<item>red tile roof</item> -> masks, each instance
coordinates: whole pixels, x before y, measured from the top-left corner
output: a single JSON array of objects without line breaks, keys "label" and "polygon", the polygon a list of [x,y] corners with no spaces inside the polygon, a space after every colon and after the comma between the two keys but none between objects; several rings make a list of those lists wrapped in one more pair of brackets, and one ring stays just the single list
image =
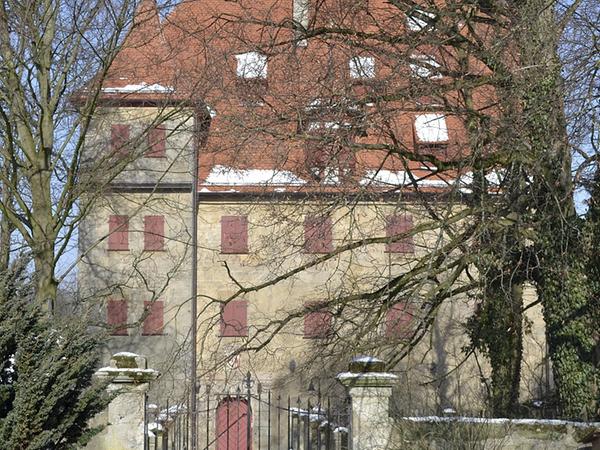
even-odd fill
[{"label": "red tile roof", "polygon": [[[162,21],[155,0],[143,0],[136,13],[132,27],[104,83],[103,98],[129,102],[148,100],[159,102],[168,100],[204,102],[216,111],[216,116],[212,121],[208,141],[200,154],[201,179],[205,190],[224,191],[232,189],[232,184],[209,184],[210,176],[228,167],[234,169],[229,181],[243,174],[260,178],[264,173],[238,172],[242,170],[275,170],[274,177],[278,178],[281,172],[289,172],[308,183],[295,185],[294,190],[303,190],[316,184],[307,165],[306,130],[299,130],[296,120],[315,99],[315,91],[343,99],[347,97],[362,100],[362,108],[368,115],[373,106],[364,106],[364,96],[385,91],[386,85],[361,85],[343,77],[327,86],[321,80],[328,53],[326,46],[310,44],[309,48],[270,45],[273,40],[284,42],[293,38],[292,32],[284,31],[276,35],[276,29],[242,22],[258,19],[276,22],[291,18],[291,0],[262,0],[233,2],[224,0],[184,0]],[[370,176],[379,189],[390,189],[383,180],[398,181],[408,166],[416,179],[425,177],[423,190],[442,189],[443,179],[454,178],[455,172],[432,176],[432,171],[423,167],[423,163],[400,157],[383,148],[356,151],[355,173],[348,180],[358,187]],[[384,106],[393,108],[391,124],[372,123],[367,125],[367,137],[357,137],[355,142],[374,145],[386,143],[413,153],[416,143],[413,128],[414,114],[403,109],[403,105],[397,103]],[[260,101],[240,97],[239,92],[263,87],[242,85],[235,75],[235,54],[256,49],[261,43],[269,57],[269,79]],[[450,116],[447,120],[451,137],[439,158],[444,159],[456,158],[465,148],[460,142],[465,130],[459,120]],[[334,191],[342,188],[321,179],[320,190]],[[254,189],[248,183],[235,187],[241,191]],[[389,139],[390,133],[400,140],[400,146]],[[378,7],[385,8],[385,0],[376,0]],[[342,113],[334,119],[344,121],[346,113]],[[276,183],[262,183],[275,190]]]}]

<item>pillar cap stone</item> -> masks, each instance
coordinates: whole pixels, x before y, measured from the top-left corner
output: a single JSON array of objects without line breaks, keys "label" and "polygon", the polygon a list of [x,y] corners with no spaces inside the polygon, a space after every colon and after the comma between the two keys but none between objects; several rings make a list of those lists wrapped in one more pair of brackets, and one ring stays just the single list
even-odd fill
[{"label": "pillar cap stone", "polygon": [[374,357],[368,356],[357,356],[352,359],[349,366],[349,372],[356,373],[379,372],[385,372],[385,365],[384,361]]},{"label": "pillar cap stone", "polygon": [[395,374],[385,372],[385,363],[380,359],[368,356],[362,356],[353,358],[349,366],[349,371],[338,374],[337,378],[345,387],[390,387],[394,385],[398,378]]},{"label": "pillar cap stone", "polygon": [[134,384],[147,383],[154,380],[159,376],[159,372],[153,369],[147,368],[147,358],[130,352],[121,352],[113,355],[110,361],[110,365],[106,367],[101,368],[96,371],[95,376],[102,379],[108,379],[113,383],[125,383]]}]

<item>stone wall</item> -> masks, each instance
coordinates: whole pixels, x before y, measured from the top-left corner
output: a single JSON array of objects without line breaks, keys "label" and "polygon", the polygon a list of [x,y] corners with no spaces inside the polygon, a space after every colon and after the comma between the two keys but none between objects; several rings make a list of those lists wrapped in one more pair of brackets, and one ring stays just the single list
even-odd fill
[{"label": "stone wall", "polygon": [[[390,448],[430,449],[435,450],[441,449],[506,450],[574,450],[588,448],[581,442],[590,431],[596,428],[599,424],[585,424],[554,420],[519,420],[464,418],[425,418],[421,417],[394,420],[394,435]],[[396,446],[400,442],[407,447]]]}]

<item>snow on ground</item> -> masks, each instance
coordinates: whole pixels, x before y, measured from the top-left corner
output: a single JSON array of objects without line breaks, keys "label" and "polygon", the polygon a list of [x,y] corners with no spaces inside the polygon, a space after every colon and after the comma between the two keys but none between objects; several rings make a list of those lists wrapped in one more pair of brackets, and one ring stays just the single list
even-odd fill
[{"label": "snow on ground", "polygon": [[537,425],[570,426],[579,428],[600,427],[600,422],[578,422],[554,419],[519,419],[497,418],[462,417],[451,417],[429,416],[420,416],[418,417],[403,417],[399,419],[414,422],[453,422],[470,423],[493,424]]}]

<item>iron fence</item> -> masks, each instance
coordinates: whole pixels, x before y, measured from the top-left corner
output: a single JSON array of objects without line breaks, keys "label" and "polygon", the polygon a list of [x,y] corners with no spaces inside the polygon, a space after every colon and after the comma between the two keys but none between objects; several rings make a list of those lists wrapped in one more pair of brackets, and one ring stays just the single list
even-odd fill
[{"label": "iron fence", "polygon": [[[197,441],[194,447],[199,450],[348,450],[349,436],[351,432],[349,422],[349,399],[322,395],[319,388],[314,395],[301,397],[278,393],[270,390],[263,391],[259,382],[253,390],[253,382],[249,373],[244,381],[244,388],[238,388],[231,392],[206,392],[200,396],[197,408]],[[191,450],[191,408],[187,401],[173,404],[151,405],[147,408],[145,428],[147,438],[144,450]]]}]

